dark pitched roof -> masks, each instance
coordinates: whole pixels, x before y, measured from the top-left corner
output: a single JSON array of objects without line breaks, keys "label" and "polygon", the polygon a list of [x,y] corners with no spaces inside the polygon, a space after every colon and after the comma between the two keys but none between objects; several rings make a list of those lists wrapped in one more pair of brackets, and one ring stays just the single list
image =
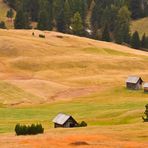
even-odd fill
[{"label": "dark pitched roof", "polygon": [[61,113],[59,113],[53,120],[53,122],[58,124],[63,125],[71,116],[72,118],[72,116]]},{"label": "dark pitched roof", "polygon": [[135,84],[141,79],[143,81],[141,78],[142,77],[134,76],[129,76],[127,80],[126,81],[127,83],[131,83]]}]

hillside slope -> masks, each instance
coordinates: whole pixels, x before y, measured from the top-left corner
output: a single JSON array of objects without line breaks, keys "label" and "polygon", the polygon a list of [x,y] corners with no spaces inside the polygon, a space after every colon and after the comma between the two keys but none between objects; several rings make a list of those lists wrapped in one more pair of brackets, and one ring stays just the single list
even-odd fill
[{"label": "hillside slope", "polygon": [[[10,31],[0,30],[0,64],[1,68],[0,75],[1,82],[0,83],[0,103],[5,105],[9,104],[14,105],[27,103],[31,104],[34,103],[43,103],[61,99],[70,99],[90,94],[99,91],[105,90],[111,87],[120,86],[124,85],[124,82],[128,75],[140,75],[147,79],[148,74],[147,67],[148,53],[132,49],[112,43],[98,41],[54,32],[46,32],[34,31],[35,36],[31,36],[33,31],[8,30]],[[37,36],[40,34],[45,34],[46,38],[42,39]]]},{"label": "hillside slope", "polygon": [[[112,43],[103,42],[54,32],[43,32],[35,30],[0,30],[0,126],[0,133],[5,133],[0,135],[0,144],[2,148],[13,147],[35,147],[39,148],[48,146],[55,147],[71,147],[78,145],[81,147],[101,147],[112,148],[120,146],[127,148],[132,147],[136,148],[143,147],[148,147],[147,138],[147,132],[148,128],[147,124],[143,122],[141,117],[144,111],[144,107],[147,102],[148,95],[141,90],[137,91],[132,91],[125,89],[125,81],[128,75],[138,75],[142,77],[144,81],[148,81],[148,70],[147,66],[148,60],[148,53]],[[85,121],[88,123],[88,127],[84,128],[66,129],[53,129],[52,119],[60,112],[73,115],[78,122]],[[29,136],[20,136],[18,137],[14,135],[14,128],[17,123],[24,124],[41,123],[45,129],[45,135]],[[44,39],[38,37],[39,34],[45,34],[46,38]],[[34,31],[35,36],[31,36]]]},{"label": "hillside slope", "polygon": [[131,26],[132,32],[136,31],[140,32],[139,33],[141,37],[145,32],[147,36],[148,34],[148,17],[142,19],[140,19],[132,22],[132,28]]}]

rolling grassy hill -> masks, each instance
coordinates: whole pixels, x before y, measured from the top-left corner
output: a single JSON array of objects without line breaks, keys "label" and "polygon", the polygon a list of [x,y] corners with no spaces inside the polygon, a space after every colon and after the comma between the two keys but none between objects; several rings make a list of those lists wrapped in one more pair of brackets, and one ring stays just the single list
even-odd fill
[{"label": "rolling grassy hill", "polygon": [[145,18],[141,19],[140,19],[132,22],[132,26],[131,29],[132,27],[132,32],[136,31],[140,32],[139,33],[141,37],[145,32],[147,36],[148,34],[148,17]]},{"label": "rolling grassy hill", "polygon": [[[146,124],[143,124],[141,117],[144,111],[144,107],[147,103],[148,95],[144,94],[142,90],[138,91],[130,91],[125,88],[125,81],[128,75],[139,75],[146,81],[148,81],[148,71],[147,67],[148,57],[148,53],[112,43],[103,42],[54,32],[48,32],[20,30],[0,30],[0,133],[12,132],[16,123],[30,123],[39,122],[43,124],[46,130],[49,130],[53,136],[56,131],[52,129],[52,119],[57,113],[62,112],[74,115],[75,118],[79,121],[85,120],[88,123],[89,127],[85,129],[73,130],[60,130],[56,132],[59,134],[61,133],[73,135],[76,133],[95,134],[99,132],[103,133],[112,133],[118,137],[127,138],[130,140],[136,140],[145,141],[146,131],[148,128]],[[38,37],[39,34],[45,34],[46,38],[44,39]],[[33,31],[36,36],[31,36]],[[123,133],[120,131],[126,129]]]}]

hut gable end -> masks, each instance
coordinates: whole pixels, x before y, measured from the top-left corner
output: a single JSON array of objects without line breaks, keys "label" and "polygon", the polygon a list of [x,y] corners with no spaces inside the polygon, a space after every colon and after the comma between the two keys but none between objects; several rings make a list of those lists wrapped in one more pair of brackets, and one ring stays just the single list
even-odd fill
[{"label": "hut gable end", "polygon": [[128,89],[132,89],[137,90],[142,88],[143,79],[142,81],[141,77],[135,76],[129,76],[127,80],[126,81],[126,85]]},{"label": "hut gable end", "polygon": [[72,127],[76,127],[78,124],[74,118],[70,115],[62,114],[64,113],[60,113],[53,119],[54,127],[56,128],[61,127],[68,128]]}]

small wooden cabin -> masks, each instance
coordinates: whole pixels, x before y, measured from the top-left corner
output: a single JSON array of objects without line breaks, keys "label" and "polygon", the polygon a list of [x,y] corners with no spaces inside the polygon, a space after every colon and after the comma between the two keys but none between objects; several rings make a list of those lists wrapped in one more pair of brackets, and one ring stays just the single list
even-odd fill
[{"label": "small wooden cabin", "polygon": [[54,127],[55,128],[71,128],[79,126],[78,125],[77,121],[70,115],[62,114],[64,113],[60,113],[53,119]]},{"label": "small wooden cabin", "polygon": [[148,93],[148,83],[145,83],[143,87],[144,87],[144,92]]},{"label": "small wooden cabin", "polygon": [[143,81],[141,77],[135,76],[129,76],[127,80],[126,81],[126,86],[128,89],[137,90],[141,89],[142,87],[142,85]]}]

